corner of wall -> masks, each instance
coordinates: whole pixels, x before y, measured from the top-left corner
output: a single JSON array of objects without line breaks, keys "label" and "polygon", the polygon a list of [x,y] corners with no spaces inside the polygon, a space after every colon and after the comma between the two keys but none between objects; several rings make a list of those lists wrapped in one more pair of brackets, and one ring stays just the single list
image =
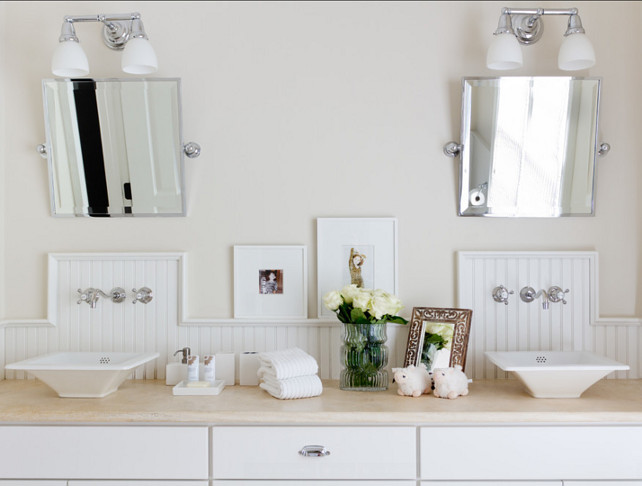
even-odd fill
[{"label": "corner of wall", "polygon": [[[7,150],[5,124],[5,119],[6,115],[5,110],[0,110],[0,190],[3,194],[0,197],[0,287],[5,289],[5,270],[4,266],[5,246],[5,237],[4,210],[5,206],[4,199],[6,192],[4,189],[5,181],[5,169],[7,157]],[[6,24],[8,20],[6,13],[6,6],[4,2],[0,2],[0,44],[0,99],[7,99],[5,91],[6,64],[5,60],[6,38]],[[5,293],[0,291],[0,315],[4,315],[5,303]],[[4,349],[4,329],[0,329],[0,344]],[[3,353],[0,353],[0,367],[4,367]],[[4,372],[0,376],[0,380],[4,379]]]}]

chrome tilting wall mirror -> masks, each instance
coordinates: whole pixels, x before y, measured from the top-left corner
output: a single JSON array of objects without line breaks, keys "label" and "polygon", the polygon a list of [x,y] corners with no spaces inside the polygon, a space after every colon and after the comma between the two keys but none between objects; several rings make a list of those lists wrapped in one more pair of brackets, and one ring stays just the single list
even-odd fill
[{"label": "chrome tilting wall mirror", "polygon": [[460,177],[459,216],[530,217],[550,217],[592,215],[594,210],[595,158],[609,150],[608,144],[597,145],[600,79],[568,77],[500,77],[496,78],[464,78],[462,85],[462,113],[461,144],[452,142],[444,148],[446,155],[460,156]]},{"label": "chrome tilting wall mirror", "polygon": [[43,81],[46,140],[37,150],[48,158],[52,212],[56,216],[114,217],[119,216],[185,216],[185,201],[183,156],[194,157],[200,155],[200,146],[192,142],[182,145],[180,80],[175,78],[159,79],[83,79],[48,79]]}]

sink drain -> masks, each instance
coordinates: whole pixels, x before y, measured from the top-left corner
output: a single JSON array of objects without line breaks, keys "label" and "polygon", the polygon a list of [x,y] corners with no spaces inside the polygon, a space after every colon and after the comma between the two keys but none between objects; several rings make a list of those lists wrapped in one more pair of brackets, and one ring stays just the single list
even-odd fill
[{"label": "sink drain", "polygon": [[111,358],[107,356],[104,356],[99,358],[99,364],[110,364],[111,360]]},{"label": "sink drain", "polygon": [[539,364],[543,364],[547,362],[547,360],[546,356],[537,356],[535,359],[535,361]]}]

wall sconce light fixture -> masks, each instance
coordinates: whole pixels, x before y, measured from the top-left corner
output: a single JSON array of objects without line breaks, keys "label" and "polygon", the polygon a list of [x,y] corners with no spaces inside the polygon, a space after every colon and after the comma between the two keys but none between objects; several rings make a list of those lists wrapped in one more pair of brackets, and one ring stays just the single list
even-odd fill
[{"label": "wall sconce light fixture", "polygon": [[124,50],[121,61],[122,70],[127,73],[143,75],[156,72],[158,65],[156,55],[144,30],[139,12],[128,14],[103,14],[84,16],[64,16],[59,42],[52,59],[52,73],[57,76],[64,77],[78,77],[87,75],[89,71],[89,63],[76,35],[74,24],[80,22],[100,22],[104,24],[103,31],[103,40],[107,47],[116,50]]},{"label": "wall sconce light fixture", "polygon": [[543,22],[541,17],[545,15],[569,15],[568,24],[558,56],[558,66],[561,70],[572,71],[590,68],[595,64],[595,54],[592,44],[586,36],[576,8],[566,9],[523,9],[503,8],[493,40],[487,52],[487,67],[496,70],[507,70],[519,68],[523,63],[522,51],[520,44],[527,45],[533,44],[541,38],[543,31]]}]

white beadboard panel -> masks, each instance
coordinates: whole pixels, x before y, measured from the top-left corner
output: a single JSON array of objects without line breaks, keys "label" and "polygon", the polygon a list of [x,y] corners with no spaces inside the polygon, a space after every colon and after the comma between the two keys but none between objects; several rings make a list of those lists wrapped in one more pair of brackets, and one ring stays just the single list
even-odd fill
[{"label": "white beadboard panel", "polygon": [[[182,271],[184,253],[113,253],[95,254],[80,253],[76,254],[51,254],[50,259],[50,282],[49,297],[56,302],[49,307],[57,312],[46,320],[30,320],[28,325],[9,326],[0,330],[0,365],[44,354],[61,351],[112,351],[135,352],[159,351],[160,355],[158,359],[134,371],[135,379],[164,379],[166,362],[173,360],[174,351],[189,345],[193,354],[203,355],[221,352],[233,352],[237,354],[237,378],[238,374],[238,355],[244,351],[268,351],[297,346],[312,355],[319,364],[319,376],[323,379],[338,379],[340,371],[340,346],[341,328],[339,322],[326,322],[313,319],[287,323],[217,320],[213,327],[212,320],[204,320],[201,326],[194,320],[187,326],[179,324],[181,284],[185,281]],[[101,297],[93,310],[85,303],[77,304],[79,290],[89,287],[99,288],[108,293],[113,287],[123,287],[127,292],[127,299],[119,305]],[[388,325],[389,368],[403,365],[407,336],[406,326]],[[132,303],[132,288],[151,287],[154,299],[148,304]],[[6,370],[3,375],[8,379],[30,378],[23,372]]]},{"label": "white beadboard panel", "polygon": [[[507,374],[488,362],[484,355],[485,351],[538,350],[588,350],[628,364],[632,370],[611,374],[609,378],[639,378],[642,374],[642,361],[639,357],[642,350],[642,333],[638,319],[612,319],[599,317],[597,277],[597,252],[458,252],[458,307],[473,309],[466,373],[474,379],[506,378]],[[522,302],[519,296],[520,290],[527,286],[547,290],[554,285],[571,290],[566,296],[567,304],[551,303],[548,310],[543,309],[541,297],[530,303]],[[514,293],[509,296],[508,305],[495,302],[492,297],[493,288],[502,285]]]}]

